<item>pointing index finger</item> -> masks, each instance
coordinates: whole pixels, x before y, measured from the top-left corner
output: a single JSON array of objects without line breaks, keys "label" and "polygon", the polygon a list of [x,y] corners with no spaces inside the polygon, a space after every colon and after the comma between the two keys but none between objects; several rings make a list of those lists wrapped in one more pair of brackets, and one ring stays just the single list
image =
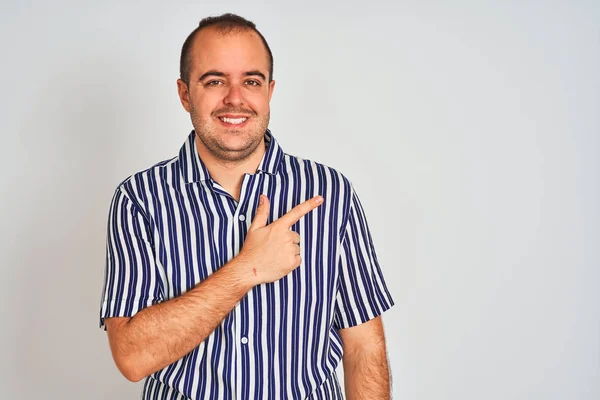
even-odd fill
[{"label": "pointing index finger", "polygon": [[296,206],[289,211],[284,215],[274,222],[275,223],[285,225],[286,228],[291,228],[293,224],[297,222],[298,220],[311,211],[322,204],[324,200],[322,196],[316,196]]}]

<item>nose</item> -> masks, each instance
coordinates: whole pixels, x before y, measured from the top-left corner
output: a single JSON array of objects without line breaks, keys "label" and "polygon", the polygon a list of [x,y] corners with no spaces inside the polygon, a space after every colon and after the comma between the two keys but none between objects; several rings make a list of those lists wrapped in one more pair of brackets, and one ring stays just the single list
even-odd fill
[{"label": "nose", "polygon": [[224,103],[235,107],[244,105],[245,100],[243,96],[242,91],[240,86],[236,84],[231,84],[227,93],[224,99]]}]

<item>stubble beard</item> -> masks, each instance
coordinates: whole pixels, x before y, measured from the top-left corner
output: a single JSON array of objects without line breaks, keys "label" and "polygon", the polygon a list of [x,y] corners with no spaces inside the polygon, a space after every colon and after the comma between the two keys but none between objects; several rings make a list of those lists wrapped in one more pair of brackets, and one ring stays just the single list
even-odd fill
[{"label": "stubble beard", "polygon": [[[206,120],[199,116],[192,104],[190,111],[191,120],[198,138],[213,156],[218,159],[229,163],[242,161],[246,159],[255,151],[259,144],[263,143],[264,136],[270,119],[270,111],[263,116],[259,117],[255,114],[251,118],[256,120],[253,126],[249,126],[238,130],[234,128],[226,128],[219,126],[212,120]],[[222,138],[223,132],[228,129],[227,135],[238,135],[243,139],[242,143],[235,148],[231,148]]]}]

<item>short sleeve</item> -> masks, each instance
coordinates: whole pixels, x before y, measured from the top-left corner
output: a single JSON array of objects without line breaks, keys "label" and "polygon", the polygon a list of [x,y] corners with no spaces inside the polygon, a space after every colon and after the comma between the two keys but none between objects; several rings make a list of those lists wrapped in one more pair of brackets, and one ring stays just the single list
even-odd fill
[{"label": "short sleeve", "polygon": [[162,287],[159,283],[155,265],[154,248],[151,239],[149,224],[136,204],[119,188],[115,192],[110,205],[107,233],[104,284],[102,294],[100,316],[100,328],[106,329],[103,318],[122,316],[131,317],[141,310],[147,307],[162,301]]},{"label": "short sleeve", "polygon": [[347,328],[358,325],[376,317],[393,306],[394,302],[385,282],[376,254],[364,211],[361,202],[352,187],[352,193],[349,213],[346,226],[343,232],[338,262],[339,274],[338,289],[335,307],[334,324],[337,329]]}]

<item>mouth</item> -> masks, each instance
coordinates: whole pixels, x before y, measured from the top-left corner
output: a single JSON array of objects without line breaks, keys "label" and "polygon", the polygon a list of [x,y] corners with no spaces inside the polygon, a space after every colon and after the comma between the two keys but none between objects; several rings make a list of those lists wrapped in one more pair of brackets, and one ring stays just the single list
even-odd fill
[{"label": "mouth", "polygon": [[223,116],[217,117],[221,124],[222,125],[226,127],[236,127],[238,128],[243,127],[246,125],[250,118],[245,116],[234,116],[226,115],[228,116]]}]

